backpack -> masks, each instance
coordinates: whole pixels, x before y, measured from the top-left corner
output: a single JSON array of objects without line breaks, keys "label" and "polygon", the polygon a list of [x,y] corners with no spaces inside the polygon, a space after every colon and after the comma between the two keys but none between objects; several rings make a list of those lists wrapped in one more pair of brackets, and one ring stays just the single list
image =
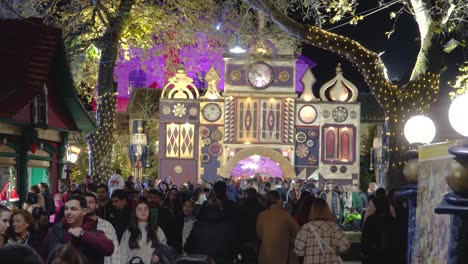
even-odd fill
[{"label": "backpack", "polygon": [[51,215],[55,214],[55,206],[54,201],[51,195],[45,192],[43,192],[41,193],[44,199],[45,210],[44,214],[47,215]]}]

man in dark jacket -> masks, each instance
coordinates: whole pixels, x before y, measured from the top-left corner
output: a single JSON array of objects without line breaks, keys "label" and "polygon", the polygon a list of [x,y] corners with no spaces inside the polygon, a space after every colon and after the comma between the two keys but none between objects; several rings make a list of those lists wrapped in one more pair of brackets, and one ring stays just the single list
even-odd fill
[{"label": "man in dark jacket", "polygon": [[106,237],[103,232],[97,230],[97,222],[85,216],[87,211],[87,205],[84,197],[72,195],[64,205],[65,210],[64,219],[63,221],[54,225],[50,230],[45,240],[44,257],[45,258],[55,249],[64,244],[71,243],[78,251],[82,259],[84,264],[97,264],[104,263],[104,256],[110,256],[114,250],[114,245],[112,241]]},{"label": "man in dark jacket", "polygon": [[111,196],[113,207],[114,207],[109,214],[107,219],[113,226],[115,228],[118,239],[120,243],[120,241],[126,228],[127,228],[131,213],[131,209],[128,202],[128,195],[126,191],[122,190],[115,190],[112,194],[112,198]]}]

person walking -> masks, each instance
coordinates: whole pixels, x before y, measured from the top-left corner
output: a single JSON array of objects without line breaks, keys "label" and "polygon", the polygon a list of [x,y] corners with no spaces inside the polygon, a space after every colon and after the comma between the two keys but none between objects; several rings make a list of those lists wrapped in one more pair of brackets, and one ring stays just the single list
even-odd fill
[{"label": "person walking", "polygon": [[153,255],[159,244],[166,244],[167,242],[164,232],[152,222],[152,217],[150,217],[150,208],[146,202],[140,201],[132,212],[129,222],[128,228],[124,233],[120,244],[121,260],[121,264],[136,263],[151,263]]},{"label": "person walking", "polygon": [[303,257],[303,264],[316,264],[337,263],[339,258],[338,253],[343,252],[350,247],[350,242],[346,235],[337,224],[335,216],[331,211],[326,201],[322,199],[316,199],[312,205],[310,212],[310,222],[306,224],[300,229],[295,241],[294,251],[298,256]]},{"label": "person walking", "polygon": [[5,245],[7,241],[6,234],[8,227],[9,229],[10,223],[10,212],[8,208],[2,205],[0,205],[0,248],[1,248]]},{"label": "person walking", "polygon": [[294,264],[298,263],[297,257],[292,250],[291,245],[299,229],[299,227],[294,221],[290,214],[282,207],[282,203],[279,192],[274,190],[267,193],[267,204],[269,208],[258,215],[256,229],[258,237],[261,242],[259,257],[259,264]]}]

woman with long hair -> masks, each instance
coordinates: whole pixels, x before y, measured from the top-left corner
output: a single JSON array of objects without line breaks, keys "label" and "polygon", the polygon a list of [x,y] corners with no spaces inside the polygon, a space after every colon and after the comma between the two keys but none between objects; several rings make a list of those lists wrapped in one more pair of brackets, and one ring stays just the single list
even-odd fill
[{"label": "woman with long hair", "polygon": [[295,241],[295,248],[294,250],[297,255],[304,258],[303,264],[330,263],[336,263],[340,257],[337,254],[346,250],[350,247],[350,242],[345,233],[341,229],[336,222],[336,219],[325,200],[318,198],[313,203],[310,212],[310,222],[301,227]]},{"label": "woman with long hair", "polygon": [[361,239],[361,247],[363,259],[363,263],[398,263],[398,255],[400,242],[404,240],[400,233],[397,222],[393,215],[388,201],[383,188],[379,188],[376,192],[376,197],[372,200],[376,210],[370,215],[366,215],[366,218],[363,227]]},{"label": "woman with long hair", "polygon": [[50,254],[46,262],[48,264],[83,264],[83,262],[80,255],[74,246],[70,244],[64,244],[54,249]]},{"label": "woman with long hair", "polygon": [[171,213],[172,216],[175,216],[182,212],[182,201],[180,197],[179,192],[177,188],[171,188],[168,192],[165,201],[165,207],[167,207]]},{"label": "woman with long hair", "polygon": [[27,245],[31,247],[36,250],[39,250],[41,245],[41,239],[39,235],[36,231],[35,225],[35,221],[32,215],[28,211],[20,209],[21,210],[15,210],[11,215],[11,235],[9,235],[8,243],[17,243]]},{"label": "woman with long hair", "polygon": [[150,263],[154,252],[159,244],[166,244],[166,238],[164,232],[155,224],[150,216],[150,209],[147,203],[143,201],[139,201],[130,218],[128,228],[124,233],[120,244],[120,248],[122,264],[135,263]]},{"label": "woman with long hair", "polygon": [[0,205],[0,248],[1,248],[5,245],[7,240],[6,236],[7,230],[10,225],[10,212],[8,208],[2,205]]}]

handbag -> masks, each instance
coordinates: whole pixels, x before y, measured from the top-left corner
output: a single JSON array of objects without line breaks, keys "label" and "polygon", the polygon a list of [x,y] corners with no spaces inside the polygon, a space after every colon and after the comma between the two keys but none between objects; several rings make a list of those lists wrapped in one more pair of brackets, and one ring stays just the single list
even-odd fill
[{"label": "handbag", "polygon": [[128,263],[129,264],[144,264],[143,259],[137,256],[136,256],[132,258],[131,258]]},{"label": "handbag", "polygon": [[[324,242],[321,238],[317,233],[312,224],[311,227],[311,228],[314,234],[314,236],[319,246],[319,248],[322,254],[325,255],[325,251],[323,247],[324,244],[327,248],[328,249],[332,251],[332,252],[336,252],[336,250],[331,247],[328,243]],[[343,264],[343,262],[341,258],[338,254],[336,254],[337,258],[339,264]]]}]

